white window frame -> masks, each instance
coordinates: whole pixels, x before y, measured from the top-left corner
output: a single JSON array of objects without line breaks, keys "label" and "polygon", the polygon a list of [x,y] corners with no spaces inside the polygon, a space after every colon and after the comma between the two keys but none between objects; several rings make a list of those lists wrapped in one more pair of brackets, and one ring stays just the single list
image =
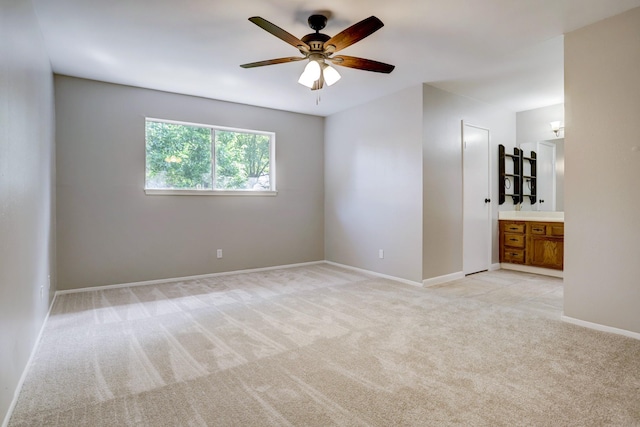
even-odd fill
[{"label": "white window frame", "polygon": [[[150,117],[145,117],[145,163],[144,190],[146,195],[174,195],[237,196],[273,196],[277,195],[276,184],[276,153],[275,149],[276,141],[276,132],[262,131],[220,126],[181,121],[162,119]],[[262,135],[266,135],[270,137],[269,158],[269,176],[270,190],[229,190],[210,188],[212,189],[158,189],[146,188],[146,125],[147,121],[208,128],[212,133],[212,155],[211,159],[212,165],[212,182],[215,183],[215,130],[243,133],[250,133]]]}]

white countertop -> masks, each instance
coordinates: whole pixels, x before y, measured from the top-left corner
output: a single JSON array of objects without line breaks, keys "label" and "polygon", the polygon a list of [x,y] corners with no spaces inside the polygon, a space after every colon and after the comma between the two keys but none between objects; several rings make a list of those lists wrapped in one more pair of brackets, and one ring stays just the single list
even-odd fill
[{"label": "white countertop", "polygon": [[498,220],[508,220],[531,221],[554,222],[564,222],[564,212],[555,212],[533,211],[498,211]]}]

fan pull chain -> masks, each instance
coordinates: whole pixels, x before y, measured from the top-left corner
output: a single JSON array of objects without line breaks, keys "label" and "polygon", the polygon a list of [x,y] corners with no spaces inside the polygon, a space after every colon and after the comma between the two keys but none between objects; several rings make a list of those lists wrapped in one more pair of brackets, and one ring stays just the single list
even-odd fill
[{"label": "fan pull chain", "polygon": [[316,106],[317,104],[318,106],[321,101],[320,91],[318,90],[316,94],[317,95],[316,100]]}]

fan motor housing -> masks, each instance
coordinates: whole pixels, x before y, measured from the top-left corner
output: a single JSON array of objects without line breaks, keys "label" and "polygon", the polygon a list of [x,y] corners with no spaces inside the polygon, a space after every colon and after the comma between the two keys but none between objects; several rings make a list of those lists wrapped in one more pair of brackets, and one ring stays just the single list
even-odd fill
[{"label": "fan motor housing", "polygon": [[330,39],[331,37],[325,34],[319,33],[312,33],[304,36],[301,40],[309,46],[311,51],[323,51],[324,43]]}]

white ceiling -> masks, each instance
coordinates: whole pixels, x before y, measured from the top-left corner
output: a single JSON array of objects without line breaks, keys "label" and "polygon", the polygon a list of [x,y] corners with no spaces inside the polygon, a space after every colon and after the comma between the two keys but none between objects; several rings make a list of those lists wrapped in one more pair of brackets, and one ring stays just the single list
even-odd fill
[{"label": "white ceiling", "polygon": [[[514,111],[521,111],[563,102],[563,34],[594,22],[639,6],[640,0],[355,0],[349,2],[336,0],[309,1],[305,0],[33,0],[54,72],[61,74],[310,114],[325,116],[419,83],[426,83]],[[303,61],[243,70],[239,64],[275,58],[300,55],[297,50],[247,20],[250,16],[260,16],[298,37],[313,32],[306,24],[307,16],[318,11],[330,11],[332,16],[323,32],[331,36],[372,14],[381,19],[386,26],[369,37],[343,50],[341,54],[363,57],[396,65],[396,69],[388,75],[338,67],[343,79],[335,85],[319,91],[321,99],[317,104],[316,93],[298,84],[297,79],[305,66]]]}]

